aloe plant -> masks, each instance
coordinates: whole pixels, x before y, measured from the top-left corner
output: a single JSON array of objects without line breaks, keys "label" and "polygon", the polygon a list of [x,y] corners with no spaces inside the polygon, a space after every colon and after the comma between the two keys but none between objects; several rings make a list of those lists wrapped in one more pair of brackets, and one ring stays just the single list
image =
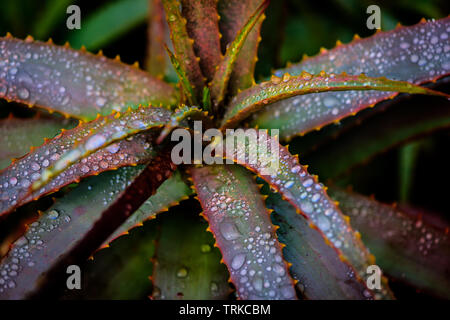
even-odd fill
[{"label": "aloe plant", "polygon": [[[99,296],[109,298],[132,297],[139,292],[157,299],[224,299],[233,294],[240,299],[394,299],[385,275],[380,288],[371,288],[367,283],[367,267],[376,264],[374,254],[382,259],[383,272],[396,277],[402,277],[398,261],[411,273],[406,278],[412,285],[448,298],[449,242],[448,233],[420,225],[392,208],[338,189],[329,196],[326,187],[284,143],[293,137],[317,130],[395,97],[400,93],[433,96],[441,108],[429,113],[424,108],[413,108],[411,112],[428,114],[425,124],[397,132],[392,124],[393,139],[375,145],[360,157],[365,158],[383,148],[427,129],[448,125],[448,95],[421,85],[445,78],[450,73],[450,18],[420,22],[414,26],[397,28],[335,47],[274,72],[270,78],[256,83],[253,76],[267,0],[150,0],[149,34],[157,37],[149,42],[147,72],[102,55],[29,38],[20,40],[9,34],[0,39],[0,97],[11,103],[21,103],[40,111],[41,116],[24,120],[13,117],[2,119],[1,164],[9,157],[17,157],[0,172],[0,216],[4,225],[30,211],[37,214],[25,220],[29,228],[0,238],[8,249],[0,264],[0,297],[4,299],[22,299],[57,293],[69,265],[82,263],[100,249],[96,256],[106,256],[104,262],[90,261],[86,273],[106,289]],[[259,133],[258,138],[275,146],[279,156],[279,167],[272,175],[265,174],[263,164],[233,157],[236,163],[216,164],[173,164],[171,156],[170,132],[177,127],[193,130],[193,120],[202,121],[204,129],[279,129],[281,145],[276,137]],[[109,245],[122,241],[131,229],[156,220],[158,214],[189,198],[199,200],[206,223],[176,212],[180,217],[162,218],[160,230],[136,237],[133,246],[121,245],[106,250]],[[339,173],[361,160],[339,155]],[[334,157],[319,158],[320,166],[334,168]],[[246,145],[228,151],[227,156],[245,152]],[[176,83],[163,82],[175,75],[179,78]],[[151,279],[132,278],[146,272]],[[107,281],[102,268],[110,268]],[[43,138],[45,142],[37,147],[32,145]],[[116,282],[128,284],[121,291]],[[370,137],[371,131],[366,129],[362,136]],[[150,263],[132,262],[152,258]]]}]

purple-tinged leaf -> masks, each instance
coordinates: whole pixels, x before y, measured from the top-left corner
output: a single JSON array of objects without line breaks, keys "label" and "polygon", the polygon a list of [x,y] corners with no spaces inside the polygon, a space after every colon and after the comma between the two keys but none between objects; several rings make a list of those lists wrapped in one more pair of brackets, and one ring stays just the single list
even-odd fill
[{"label": "purple-tinged leaf", "polygon": [[269,0],[264,0],[256,9],[252,15],[236,36],[232,43],[228,45],[225,55],[223,59],[217,67],[213,78],[210,84],[211,96],[216,109],[224,99],[227,88],[235,63],[248,35],[253,29],[269,3]]},{"label": "purple-tinged leaf", "polygon": [[[229,83],[229,88],[231,95],[237,94],[239,90],[246,89],[254,84],[254,70],[257,58],[258,45],[261,39],[260,34],[261,25],[265,15],[262,15],[247,37],[239,53],[234,66]],[[222,36],[221,40],[224,51],[228,44],[232,43],[238,33],[244,26],[253,13],[264,0],[249,0],[245,1],[237,0],[218,1],[218,7],[220,18],[219,25]]]},{"label": "purple-tinged leaf", "polygon": [[156,243],[156,253],[152,260],[154,264],[152,277],[153,289],[152,299],[175,300],[225,300],[232,291],[228,282],[229,275],[225,266],[221,263],[221,255],[219,250],[214,247],[214,239],[211,233],[206,231],[208,224],[200,217],[195,217],[177,212],[172,212],[161,219],[160,235]]},{"label": "purple-tinged leaf", "polygon": [[438,98],[424,97],[418,97],[400,102],[394,107],[373,115],[352,128],[348,128],[341,133],[338,138],[324,143],[315,151],[303,157],[304,161],[310,164],[314,171],[319,173],[325,179],[331,179],[342,175],[356,166],[364,163],[376,155],[407,141],[429,134],[437,130],[450,127],[450,102]]},{"label": "purple-tinged leaf", "polygon": [[151,75],[161,79],[165,76],[170,79],[174,72],[174,71],[165,48],[165,44],[170,45],[170,34],[169,27],[165,18],[164,8],[162,4],[162,0],[149,0],[149,15],[147,35],[147,49],[146,68]]},{"label": "purple-tinged leaf", "polygon": [[23,237],[16,241],[8,255],[2,261],[0,265],[0,277],[1,281],[0,294],[1,299],[20,299],[33,297],[43,297],[53,285],[64,286],[66,282],[66,269],[69,265],[78,264],[89,257],[115,229],[129,217],[157,188],[171,173],[174,168],[170,160],[170,152],[164,152],[161,157],[156,158],[146,167],[122,168],[116,171],[105,173],[82,182],[77,188],[59,200],[40,217],[38,221],[33,223]]},{"label": "purple-tinged leaf", "polygon": [[392,206],[386,205],[364,196],[332,187],[330,191],[331,196],[340,202],[341,209],[350,216],[352,226],[361,232],[363,240],[377,257],[377,262],[384,273],[410,284],[415,287],[448,299],[450,295],[450,241],[448,233],[448,226],[439,229],[427,224],[420,218],[415,218]]},{"label": "purple-tinged leaf", "polygon": [[42,144],[45,138],[51,138],[59,134],[61,128],[68,129],[73,128],[76,124],[76,122],[66,119],[51,117],[47,117],[40,114],[33,118],[20,118],[10,117],[0,120],[0,135],[3,139],[0,139],[0,170],[5,168],[11,164],[11,159],[21,157],[30,151],[30,148]]},{"label": "purple-tinged leaf", "polygon": [[190,169],[197,194],[204,211],[203,215],[209,223],[209,227],[215,237],[218,246],[222,253],[223,259],[231,275],[231,280],[235,286],[240,299],[296,299],[293,281],[288,273],[287,265],[282,256],[282,252],[267,210],[257,187],[250,173],[236,165],[226,166],[216,165]]},{"label": "purple-tinged leaf", "polygon": [[[303,215],[313,228],[317,229],[323,237],[336,251],[341,259],[351,265],[355,270],[360,278],[365,279],[367,266],[374,264],[374,258],[368,251],[360,239],[359,234],[354,232],[350,226],[348,217],[343,215],[335,202],[330,199],[323,184],[318,182],[317,176],[313,176],[308,173],[305,166],[299,165],[298,156],[291,155],[286,147],[281,146],[275,138],[260,132],[254,135],[257,140],[251,141],[247,144],[238,143],[237,147],[229,148],[229,142],[225,147],[221,142],[218,148],[225,151],[224,157],[229,161],[234,161],[244,166],[248,169],[256,173],[283,196],[283,198],[293,205],[299,214]],[[374,294],[376,298],[390,298],[391,296],[387,283],[383,283],[382,288]],[[264,153],[260,151],[266,149]]]},{"label": "purple-tinged leaf", "polygon": [[[52,140],[48,140],[41,146],[33,150],[27,155],[16,161],[0,173],[0,215],[6,213],[23,204],[41,196],[58,190],[64,186],[88,176],[95,175],[101,172],[115,169],[122,166],[137,165],[135,164],[146,162],[153,157],[156,151],[152,145],[151,136],[147,133],[139,134],[112,144],[92,154],[71,166],[40,189],[32,192],[31,188],[34,183],[41,180],[44,173],[49,179],[48,170],[65,158],[70,151],[76,150],[83,141],[92,150],[96,149],[115,133],[121,136],[131,131],[139,131],[153,121],[157,122],[161,121],[161,117],[166,120],[170,118],[170,112],[162,108],[141,108],[137,110],[130,110],[120,118],[116,119],[114,114],[107,117],[100,117],[96,120],[88,123],[81,123],[76,128],[63,132]],[[97,132],[104,127],[113,131],[104,131],[109,134],[101,137],[95,136],[87,139],[93,132]],[[121,119],[128,120],[120,124]]]},{"label": "purple-tinged leaf", "polygon": [[204,88],[204,77],[201,71],[199,63],[199,59],[195,54],[193,45],[193,41],[188,35],[186,27],[186,19],[182,17],[180,10],[180,4],[178,0],[162,0],[166,15],[166,19],[170,28],[171,37],[176,59],[180,62],[180,67],[187,76],[192,87],[193,87],[197,100],[201,101],[203,86]]},{"label": "purple-tinged leaf", "polygon": [[29,38],[25,40],[19,40],[8,36],[0,39],[0,97],[31,105],[35,105],[70,116],[85,120],[92,120],[99,114],[106,115],[114,111],[125,111],[129,105],[146,104],[163,105],[173,105],[177,103],[177,93],[173,87],[139,69],[105,57],[100,55],[96,56],[86,52],[73,50],[67,46],[57,46],[50,43],[36,42]]},{"label": "purple-tinged leaf", "polygon": [[358,300],[373,299],[373,295],[367,288],[365,283],[360,278],[356,276],[353,268],[341,260],[336,251],[325,242],[323,237],[318,233],[316,229],[311,228],[307,220],[301,215],[296,212],[295,208],[286,201],[282,200],[279,194],[270,194],[266,201],[267,207],[275,210],[272,214],[272,221],[281,228],[276,231],[280,242],[286,245],[282,251],[286,260],[292,263],[290,272],[294,279],[299,281],[296,285],[306,299],[317,300],[323,299],[330,300]]},{"label": "purple-tinged leaf", "polygon": [[219,17],[217,11],[217,4],[218,0],[199,0],[195,1],[187,0],[181,0],[182,8],[182,13],[187,21],[186,27],[190,38],[195,39],[193,44],[195,53],[200,59],[199,63],[203,74],[205,75],[207,82],[211,81],[214,75],[216,66],[220,63],[222,56],[220,44],[220,36],[218,23],[219,21]]},{"label": "purple-tinged leaf", "polygon": [[85,133],[83,137],[63,153],[60,158],[43,170],[39,178],[34,180],[31,190],[35,191],[43,187],[60,174],[71,166],[99,150],[103,149],[112,144],[148,130],[161,127],[169,122],[171,113],[168,109],[148,106],[150,107],[141,107],[136,110],[130,109],[123,114],[117,113],[111,116],[98,119],[99,126]]},{"label": "purple-tinged leaf", "polygon": [[[437,95],[448,97],[446,94],[425,88],[402,81],[395,81],[386,79],[385,77],[375,78],[368,77],[363,74],[359,75],[348,75],[344,73],[338,75],[322,72],[317,75],[312,75],[304,71],[300,76],[290,76],[287,72],[281,79],[273,75],[271,80],[260,84],[243,91],[233,98],[229,106],[222,122],[223,128],[230,128],[234,127],[249,116],[269,104],[274,108],[279,108],[275,102],[291,97],[300,95],[331,91],[344,91],[353,92],[347,90],[366,90],[389,91],[424,94]],[[302,119],[309,119],[306,116]],[[305,112],[302,108],[301,112]]]},{"label": "purple-tinged leaf", "polygon": [[[350,43],[344,45],[340,44],[334,49],[322,51],[319,55],[305,59],[301,62],[275,72],[280,77],[287,72],[297,76],[303,71],[318,73],[323,70],[329,73],[337,73],[346,72],[353,75],[364,73],[368,76],[375,77],[385,76],[390,79],[407,81],[418,84],[435,80],[449,74],[450,70],[450,17],[439,20],[424,22],[408,27],[399,27],[394,30],[386,32],[379,32],[372,36],[364,39],[357,39]],[[289,138],[298,134],[302,134],[355,113],[383,100],[395,97],[398,93],[367,91],[369,92],[350,91],[348,92],[338,92],[320,93],[308,96],[291,98],[276,103],[255,116],[251,123],[253,126],[257,125],[262,128],[274,128],[281,129],[281,138]]]}]

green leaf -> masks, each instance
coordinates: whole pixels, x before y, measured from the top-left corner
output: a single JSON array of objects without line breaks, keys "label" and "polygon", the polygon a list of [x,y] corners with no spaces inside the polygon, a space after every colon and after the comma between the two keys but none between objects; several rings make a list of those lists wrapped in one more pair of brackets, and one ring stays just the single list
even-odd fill
[{"label": "green leaf", "polygon": [[215,237],[218,246],[222,253],[223,259],[231,275],[231,280],[235,286],[240,299],[296,299],[293,281],[288,273],[287,265],[282,256],[281,247],[276,238],[275,229],[272,224],[267,210],[257,187],[250,174],[244,169],[235,165],[227,166],[215,165],[198,168],[191,168],[192,179],[200,202],[204,211],[203,215],[209,223],[209,227]]},{"label": "green leaf", "polygon": [[[317,229],[325,240],[338,252],[341,259],[351,265],[363,280],[366,275],[366,267],[374,263],[374,257],[370,255],[368,251],[360,239],[359,235],[352,230],[347,217],[343,215],[335,202],[330,199],[323,184],[319,183],[317,177],[309,174],[304,166],[300,165],[297,156],[291,155],[286,147],[281,146],[275,138],[260,132],[254,136],[258,139],[253,144],[250,138],[245,144],[239,142],[236,148],[230,148],[230,142],[224,148],[221,142],[218,148],[224,150],[227,161],[233,161],[256,173],[278,192],[301,214],[305,217],[312,227]],[[384,283],[380,292],[375,293],[377,298],[390,298],[390,293],[386,283]]]},{"label": "green leaf", "polygon": [[[165,48],[168,55],[171,63],[179,79],[180,84],[183,89],[184,97],[185,95],[188,105],[197,105],[197,99],[196,94],[193,87],[190,82],[189,77],[181,63],[170,50],[167,46]],[[182,99],[182,103],[183,101],[185,99]]]},{"label": "green leaf", "polygon": [[450,124],[450,112],[449,103],[438,98],[428,97],[419,97],[400,102],[393,108],[389,108],[373,115],[356,126],[343,131],[338,138],[324,143],[315,151],[304,157],[304,161],[311,164],[312,169],[326,179],[336,178],[356,166],[364,163],[376,155],[407,141],[443,128],[448,128]]},{"label": "green leaf", "polygon": [[[312,75],[304,71],[300,76],[291,76],[286,73],[281,79],[273,75],[271,80],[260,84],[243,91],[239,95],[235,96],[228,107],[222,123],[223,128],[233,128],[250,115],[270,104],[272,108],[280,107],[275,102],[295,96],[320,92],[333,91],[349,91],[343,96],[352,94],[350,90],[367,90],[390,91],[436,95],[447,97],[447,95],[436,91],[411,84],[407,82],[389,80],[385,77],[377,78],[368,77],[363,74],[357,76],[353,76],[343,73],[338,75],[332,74],[327,74],[323,72],[317,75]],[[308,123],[310,111],[306,108],[301,108],[295,114],[301,116],[301,120]],[[334,121],[339,120],[341,116],[329,114],[330,118],[334,116]],[[326,124],[326,122],[319,124],[319,127]]]},{"label": "green leaf", "polygon": [[[237,94],[239,90],[246,89],[254,84],[254,71],[257,58],[258,45],[260,41],[260,28],[265,15],[262,15],[259,20],[250,32],[237,57],[229,82],[229,88],[231,95]],[[222,36],[221,40],[222,44],[222,48],[226,49],[227,45],[231,44],[245,24],[250,18],[253,12],[262,4],[264,0],[250,0],[246,1],[236,0],[218,1],[218,7],[220,18],[219,25]]]},{"label": "green leaf", "polygon": [[51,31],[59,21],[64,20],[64,14],[67,8],[73,2],[70,0],[53,0],[45,2],[45,8],[39,16],[39,18],[34,21],[33,33],[38,39],[42,39],[48,37]]},{"label": "green leaf", "polygon": [[322,236],[315,229],[310,227],[308,221],[301,215],[296,212],[295,208],[286,201],[283,201],[280,195],[271,193],[266,202],[268,207],[275,210],[272,214],[272,221],[281,228],[276,231],[280,241],[286,245],[283,251],[286,260],[292,263],[290,270],[293,277],[299,281],[296,285],[306,299],[317,300],[323,299],[330,300],[352,300],[373,299],[373,295],[362,280],[356,276],[353,268],[341,260],[338,254],[331,246],[327,245]]},{"label": "green leaf", "polygon": [[190,187],[185,184],[179,171],[175,171],[173,175],[161,184],[154,195],[153,195],[143,203],[141,207],[128,218],[108,239],[104,244],[105,246],[116,238],[128,233],[132,229],[138,226],[142,226],[143,222],[150,219],[154,219],[158,213],[168,210],[171,207],[178,205],[180,201],[188,199],[193,193]]},{"label": "green leaf", "polygon": [[0,265],[2,284],[0,291],[0,299],[22,299],[34,296],[43,297],[52,286],[64,286],[66,282],[66,268],[70,265],[80,263],[91,255],[121,223],[144,202],[171,173],[174,168],[170,161],[170,153],[166,152],[146,167],[123,168],[119,170],[103,174],[82,182],[77,188],[62,198],[57,200],[37,221],[31,224],[29,229],[22,238],[16,241],[8,255],[3,259]]},{"label": "green leaf", "polygon": [[12,158],[18,158],[24,155],[30,151],[30,148],[42,144],[45,138],[51,138],[55,136],[59,133],[61,128],[68,129],[72,128],[77,124],[68,119],[49,117],[39,115],[33,118],[19,118],[11,117],[0,120],[0,135],[2,138],[0,141],[0,169],[3,169],[10,165]]},{"label": "green leaf", "polygon": [[[87,49],[92,50],[100,49],[139,25],[143,24],[146,20],[148,13],[148,0],[116,0],[101,7],[86,18],[82,17],[81,24],[81,29],[69,32],[69,41],[74,48],[79,48],[84,45]],[[83,17],[84,11],[81,12]]]},{"label": "green leaf", "polygon": [[227,281],[229,276],[226,267],[220,263],[221,257],[219,250],[214,247],[214,237],[206,230],[208,226],[206,222],[198,219],[201,217],[193,217],[180,212],[174,212],[162,217],[160,235],[157,242],[156,253],[153,259],[154,263],[153,274],[151,278],[153,283],[153,299],[164,299],[173,300],[177,299],[196,300],[225,300],[230,293],[231,289]]},{"label": "green leaf", "polygon": [[[364,73],[368,76],[375,77],[385,76],[390,79],[408,81],[417,84],[435,80],[448,74],[450,70],[450,63],[448,53],[448,30],[450,22],[450,17],[434,21],[422,22],[412,27],[400,27],[388,32],[378,32],[374,36],[363,39],[356,39],[351,43],[343,45],[339,44],[335,49],[322,51],[319,55],[311,58],[305,58],[301,63],[292,65],[274,73],[280,77],[287,72],[297,76],[303,71],[318,73],[323,70],[329,73],[337,73],[346,72],[353,75]],[[282,138],[288,138],[298,134],[302,134],[357,112],[383,100],[395,97],[397,93],[368,91],[368,92],[349,91],[340,93],[322,93],[309,96],[291,98],[277,103],[267,108],[252,120],[252,126],[257,125],[262,128],[275,128],[282,129]]]},{"label": "green leaf", "polygon": [[186,74],[189,81],[194,90],[197,101],[201,101],[204,84],[204,78],[199,65],[198,57],[194,54],[193,41],[188,35],[186,27],[186,19],[182,17],[180,10],[180,4],[178,0],[162,0],[166,14],[166,19],[169,25],[172,42],[175,53],[175,56],[180,63],[180,67],[184,74]]},{"label": "green leaf", "polygon": [[182,13],[187,21],[186,27],[188,34],[194,41],[194,50],[196,54],[200,59],[199,63],[203,74],[205,75],[207,82],[211,81],[216,69],[222,59],[222,55],[220,46],[219,19],[217,11],[217,4],[218,0],[199,0],[195,1],[185,0],[181,0],[182,8]]},{"label": "green leaf", "polygon": [[152,272],[153,266],[153,262],[148,258],[153,256],[155,252],[155,242],[158,234],[157,229],[158,225],[153,222],[147,223],[141,228],[132,230],[128,236],[116,240],[106,249],[101,250],[95,253],[92,260],[90,259],[80,266],[82,273],[82,290],[66,290],[61,299],[68,300],[142,300],[147,299],[152,290],[148,275]]},{"label": "green leaf", "polygon": [[214,104],[217,108],[224,98],[233,68],[239,53],[243,46],[248,35],[253,29],[266,8],[267,8],[269,1],[262,2],[236,36],[232,43],[228,46],[224,57],[220,64],[217,67],[213,78],[210,83],[211,95]]},{"label": "green leaf", "polygon": [[450,297],[450,261],[448,253],[450,249],[450,242],[448,234],[448,226],[444,226],[445,230],[428,225],[420,218],[415,218],[394,207],[380,203],[374,200],[352,192],[347,192],[334,187],[330,191],[331,196],[340,202],[341,209],[351,217],[352,226],[360,230],[364,241],[377,257],[377,262],[384,273],[410,284],[418,288],[437,295],[447,299]]},{"label": "green leaf", "polygon": [[[4,214],[21,205],[45,194],[58,190],[62,187],[85,177],[97,174],[104,171],[115,169],[122,166],[134,165],[148,161],[154,157],[156,150],[152,145],[151,135],[144,133],[134,136],[129,139],[123,139],[130,135],[145,130],[154,126],[161,126],[170,119],[170,111],[162,108],[147,107],[129,111],[123,115],[117,114],[106,117],[100,117],[96,120],[88,123],[81,123],[76,128],[63,132],[53,139],[47,141],[41,146],[33,150],[26,156],[16,161],[0,173],[0,214]],[[75,162],[83,158],[83,161]]]},{"label": "green leaf", "polygon": [[110,114],[113,110],[124,111],[131,105],[151,103],[155,105],[173,105],[177,103],[177,93],[173,87],[151,76],[135,67],[126,65],[102,56],[74,50],[68,47],[56,46],[50,43],[35,42],[28,38],[24,41],[8,37],[0,38],[0,97],[30,105],[34,105],[85,120],[93,120],[99,113],[105,115]]}]

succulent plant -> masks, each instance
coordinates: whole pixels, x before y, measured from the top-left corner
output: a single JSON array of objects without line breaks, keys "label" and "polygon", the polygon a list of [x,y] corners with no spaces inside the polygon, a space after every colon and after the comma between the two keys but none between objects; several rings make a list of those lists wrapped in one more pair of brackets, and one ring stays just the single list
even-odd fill
[{"label": "succulent plant", "polygon": [[[40,116],[26,119],[11,117],[2,120],[1,161],[12,156],[20,156],[0,172],[0,216],[4,225],[15,219],[29,227],[16,229],[2,237],[2,259],[0,265],[0,297],[4,299],[31,298],[56,292],[55,286],[65,282],[66,267],[82,263],[96,251],[105,248],[118,237],[183,200],[195,198],[200,203],[205,221],[196,220],[179,209],[176,215],[161,216],[164,225],[134,237],[133,245],[119,244],[108,257],[108,248],[95,254],[106,256],[88,275],[93,278],[128,279],[128,284],[117,291],[108,282],[99,286],[103,296],[124,297],[148,280],[134,277],[139,268],[151,275],[154,299],[224,299],[234,292],[239,299],[394,299],[386,277],[382,276],[380,288],[371,288],[367,282],[368,267],[376,264],[374,255],[379,257],[383,271],[393,277],[402,278],[418,288],[446,297],[450,296],[448,234],[406,214],[403,209],[382,204],[373,199],[334,187],[329,189],[307,170],[285,143],[293,138],[336,122],[362,111],[365,117],[371,116],[369,107],[391,104],[399,93],[434,95],[437,107],[411,104],[395,117],[373,116],[374,121],[357,142],[345,136],[317,163],[343,171],[356,161],[350,148],[378,129],[388,137],[372,148],[379,150],[427,129],[449,125],[448,95],[421,85],[444,80],[450,70],[450,18],[420,22],[414,26],[397,28],[335,47],[274,72],[271,78],[256,83],[253,78],[261,27],[268,0],[151,0],[152,14],[148,33],[154,36],[149,45],[148,72],[112,59],[64,46],[36,41],[31,37],[21,40],[8,35],[0,39],[0,98],[42,110]],[[264,164],[235,156],[254,146],[244,145],[231,150],[223,164],[173,164],[171,157],[173,145],[169,135],[176,128],[193,129],[193,121],[202,121],[203,128],[234,129],[279,129],[279,137],[257,131],[260,141],[276,146],[280,167],[270,175],[263,172]],[[26,147],[38,142],[44,136],[46,141],[23,156]],[[178,83],[163,82],[170,72],[177,75]],[[171,43],[164,43],[170,33]]]}]

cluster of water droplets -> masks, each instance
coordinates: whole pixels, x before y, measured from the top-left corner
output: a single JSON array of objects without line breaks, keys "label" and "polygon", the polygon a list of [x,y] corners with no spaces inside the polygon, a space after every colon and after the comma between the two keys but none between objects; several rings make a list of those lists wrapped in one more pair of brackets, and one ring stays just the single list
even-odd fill
[{"label": "cluster of water droplets", "polygon": [[[58,229],[64,224],[71,222],[71,217],[63,212],[53,209],[48,212],[37,221],[32,223],[25,234],[15,242],[7,257],[5,257],[0,265],[0,294],[7,294],[8,289],[12,289],[16,287],[19,278],[22,272],[26,272],[32,274],[36,274],[36,267],[38,270],[42,267],[38,263],[42,263],[41,258],[35,259],[36,251],[40,251],[45,250],[47,241],[46,240],[48,234],[54,232],[58,232]],[[20,281],[27,281],[27,279],[20,279]],[[22,285],[29,285],[26,282]]]},{"label": "cluster of water droplets", "polygon": [[[281,79],[286,71],[293,75],[300,75],[304,70],[313,74],[317,74],[324,70],[328,73],[340,74],[344,71],[351,75],[358,75],[363,73],[371,77],[385,77],[395,80],[401,80],[419,83],[432,80],[450,72],[450,27],[446,19],[399,29],[391,32],[377,34],[372,37],[360,40],[356,43],[341,46],[282,70],[276,71],[275,75]],[[265,128],[279,127],[283,136],[290,136],[313,129],[354,113],[363,107],[371,105],[392,95],[392,92],[372,91],[352,91],[317,93],[290,98],[276,103],[254,117],[253,123]]]},{"label": "cluster of water droplets", "polygon": [[[259,199],[255,201],[251,200],[252,195],[243,197],[235,187],[243,183],[232,175],[219,171],[216,176],[209,178],[216,179],[227,186],[223,188],[211,189],[211,185],[199,184],[197,188],[200,197],[205,206],[204,211],[216,236],[216,240],[220,248],[231,275],[232,280],[236,284],[238,297],[245,299],[295,299],[295,294],[273,227],[262,203]],[[202,197],[208,195],[207,200]],[[256,214],[261,211],[261,215]]]},{"label": "cluster of water droplets", "polygon": [[[58,137],[36,149],[25,157],[15,162],[6,170],[0,174],[0,211],[6,210],[22,201],[29,194],[31,186],[37,182],[47,181],[55,170],[60,173],[47,184],[33,194],[40,195],[87,176],[126,165],[135,164],[142,160],[153,156],[154,150],[144,134],[139,134],[111,144],[105,148],[101,149],[78,161],[81,156],[87,154],[106,143],[107,139],[113,139],[127,135],[131,131],[137,131],[146,128],[155,122],[162,123],[168,119],[169,113],[166,109],[158,108],[151,109],[147,108],[133,111],[125,120],[116,120],[108,122],[104,119],[87,123],[80,127],[65,132]],[[94,132],[102,130],[101,134],[90,134]]]},{"label": "cluster of water droplets", "polygon": [[[130,142],[133,138],[132,134],[151,128],[151,127],[165,124],[170,118],[170,113],[167,109],[161,108],[150,108],[148,107],[135,110],[131,110],[117,119],[110,116],[103,121],[101,126],[85,137],[75,145],[75,147],[66,152],[57,160],[53,166],[43,173],[41,180],[44,182],[50,178],[55,173],[60,172],[79,160],[93,153],[97,150],[106,146],[106,150],[113,155],[120,149],[119,144],[121,140],[127,137]],[[106,162],[101,162],[102,168],[105,169],[110,165]],[[88,166],[83,166],[83,170],[88,170]],[[115,141],[120,141],[117,143],[110,144]]]},{"label": "cluster of water droplets", "polygon": [[39,42],[23,41],[10,38],[2,38],[0,42],[0,97],[6,97],[27,103],[50,107],[70,114],[85,115],[93,117],[98,113],[107,114],[114,110],[123,110],[129,105],[147,102],[172,104],[176,102],[173,88],[162,82],[137,69],[100,56],[96,56],[71,49]]}]

